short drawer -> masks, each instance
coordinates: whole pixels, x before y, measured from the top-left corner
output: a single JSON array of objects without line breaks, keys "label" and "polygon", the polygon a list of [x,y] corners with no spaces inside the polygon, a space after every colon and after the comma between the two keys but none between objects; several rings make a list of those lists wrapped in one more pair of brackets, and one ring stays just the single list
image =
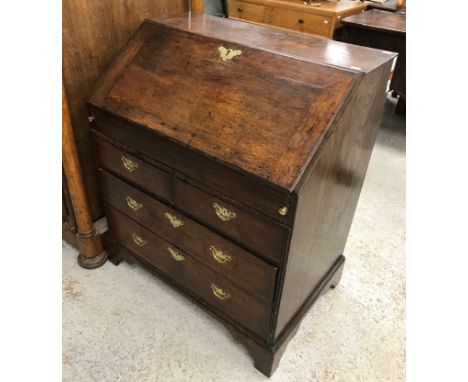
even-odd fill
[{"label": "short drawer", "polygon": [[256,4],[244,1],[232,0],[228,0],[229,17],[234,18],[241,19],[249,21],[261,23],[265,23],[266,17],[266,13],[267,7],[259,4]]},{"label": "short drawer", "polygon": [[149,265],[162,272],[175,282],[203,300],[216,310],[231,318],[263,339],[267,337],[270,322],[271,308],[255,300],[232,283],[198,261],[190,255],[184,252],[176,246],[166,241],[120,212],[108,205],[106,209],[111,233],[118,242],[124,246]]},{"label": "short drawer", "polygon": [[290,10],[277,7],[273,7],[270,23],[275,26],[307,33],[309,33],[331,38],[333,35],[333,19],[329,16],[318,15]]},{"label": "short drawer", "polygon": [[102,170],[101,181],[104,197],[108,203],[151,230],[194,256],[210,268],[226,277],[260,301],[270,304],[273,299],[276,281],[277,268],[268,264],[260,259],[200,224],[124,182]]},{"label": "short drawer", "polygon": [[165,200],[171,201],[172,197],[171,184],[171,179],[169,174],[154,166],[147,163],[101,139],[96,137],[95,142],[97,159],[100,166],[111,170],[132,182],[144,188]]},{"label": "short drawer", "polygon": [[283,251],[283,247],[287,238],[288,228],[256,217],[198,188],[177,179],[174,182],[174,199],[175,203],[178,207],[214,229],[236,240],[248,248],[264,256],[279,262]]}]

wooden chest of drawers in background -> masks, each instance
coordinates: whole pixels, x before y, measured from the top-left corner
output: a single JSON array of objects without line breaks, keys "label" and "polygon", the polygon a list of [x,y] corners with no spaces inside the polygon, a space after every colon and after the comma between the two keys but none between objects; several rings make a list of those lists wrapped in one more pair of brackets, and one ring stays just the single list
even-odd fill
[{"label": "wooden chest of drawers in background", "polygon": [[320,294],[339,282],[344,262],[343,251],[372,149],[385,98],[385,87],[394,55],[320,38],[200,14],[144,22],[121,54],[100,81],[89,103],[89,109],[102,190],[110,232],[107,249],[116,264],[123,258],[138,261],[215,316],[251,351],[257,368],[267,375],[273,374],[285,348],[308,309]]},{"label": "wooden chest of drawers in background", "polygon": [[396,109],[397,113],[405,113],[406,107],[406,8],[402,8],[401,10],[394,12],[385,11],[377,9],[372,9],[362,14],[356,15],[343,19],[343,32],[341,40],[353,44],[390,51],[398,53],[398,57],[390,85],[390,90],[393,91],[395,96],[398,95],[398,101]]},{"label": "wooden chest of drawers in background", "polygon": [[302,1],[296,0],[228,0],[228,10],[230,18],[281,28],[333,38],[334,34],[341,28],[340,20],[345,17],[366,11],[367,6],[364,2],[344,0],[334,2],[323,2],[318,6],[311,4],[306,4]]}]

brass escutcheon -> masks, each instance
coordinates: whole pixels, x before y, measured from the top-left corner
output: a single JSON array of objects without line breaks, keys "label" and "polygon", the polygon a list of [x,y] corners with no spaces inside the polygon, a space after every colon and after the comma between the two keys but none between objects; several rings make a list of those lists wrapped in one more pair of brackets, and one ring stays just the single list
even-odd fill
[{"label": "brass escutcheon", "polygon": [[213,259],[218,262],[218,263],[223,264],[232,260],[231,256],[227,254],[225,254],[220,250],[216,249],[213,245],[210,245],[209,249],[211,252]]},{"label": "brass escutcheon", "polygon": [[173,228],[177,228],[182,226],[184,225],[183,221],[179,219],[175,216],[167,212],[166,211],[165,215],[167,219],[168,219],[170,223],[173,227]]},{"label": "brass escutcheon", "polygon": [[132,233],[132,238],[136,245],[142,247],[147,244],[147,241],[142,238],[142,237],[135,233]]},{"label": "brass escutcheon", "polygon": [[241,50],[228,49],[222,46],[221,46],[217,48],[220,56],[223,61],[227,61],[232,59],[233,58],[242,54]]},{"label": "brass escutcheon", "polygon": [[232,220],[236,218],[236,213],[232,212],[221,206],[217,203],[213,203],[213,205],[212,205],[215,211],[217,216],[223,221],[228,221]]},{"label": "brass escutcheon", "polygon": [[180,254],[176,251],[173,249],[169,247],[167,247],[168,252],[169,252],[174,260],[180,262],[180,261],[184,261],[186,260],[185,256],[184,256]]},{"label": "brass escutcheon", "polygon": [[127,204],[133,211],[137,211],[143,207],[143,205],[142,204],[138,202],[134,199],[129,196],[126,197]]},{"label": "brass escutcheon", "polygon": [[230,299],[231,295],[228,293],[224,292],[222,288],[220,288],[213,283],[211,283],[211,288],[214,295],[216,297],[221,300],[225,300]]},{"label": "brass escutcheon", "polygon": [[121,159],[123,165],[125,169],[126,169],[131,173],[133,173],[139,166],[138,162],[131,160],[131,159],[124,156],[122,156]]}]

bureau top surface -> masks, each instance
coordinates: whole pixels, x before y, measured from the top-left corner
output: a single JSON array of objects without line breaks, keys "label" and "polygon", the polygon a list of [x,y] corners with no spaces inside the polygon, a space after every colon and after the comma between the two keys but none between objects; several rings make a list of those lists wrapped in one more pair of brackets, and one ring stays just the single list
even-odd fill
[{"label": "bureau top surface", "polygon": [[166,25],[185,31],[236,43],[271,52],[299,59],[337,67],[365,72],[369,72],[397,56],[394,53],[336,41],[315,35],[288,30],[284,30],[236,20],[228,19],[197,13],[191,15],[168,17],[163,20],[152,19],[156,22],[162,22]]},{"label": "bureau top surface", "polygon": [[373,9],[366,12],[344,18],[342,21],[343,24],[348,24],[370,29],[385,31],[400,34],[406,34],[406,17],[405,13],[396,13],[375,9]]},{"label": "bureau top surface", "polygon": [[[264,46],[261,35],[258,44],[226,38],[246,33],[245,23],[211,17],[192,17],[189,21],[187,17],[172,18],[164,21],[144,21],[125,49],[101,79],[89,103],[129,121],[139,128],[144,127],[212,159],[291,191],[297,183],[349,93],[359,73],[319,63],[306,56],[299,56],[253,47]],[[187,23],[201,24],[203,20],[217,24],[223,21],[217,37],[215,32],[206,33],[188,28]],[[291,44],[287,34],[264,28],[263,33],[272,33],[271,40],[280,35],[279,43]],[[330,45],[330,49],[342,49],[341,45]],[[312,38],[308,42],[322,41],[326,39]],[[183,27],[174,27],[179,21]]]}]

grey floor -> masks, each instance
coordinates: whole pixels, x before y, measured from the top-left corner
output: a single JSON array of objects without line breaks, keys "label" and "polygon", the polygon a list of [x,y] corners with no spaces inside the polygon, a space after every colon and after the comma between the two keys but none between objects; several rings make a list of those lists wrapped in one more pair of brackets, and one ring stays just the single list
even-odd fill
[{"label": "grey floor", "polygon": [[[405,119],[393,114],[393,104],[388,102],[345,251],[347,261],[341,283],[336,289],[323,296],[307,315],[294,339],[290,342],[277,371],[270,381],[368,382],[405,381]],[[233,341],[223,326],[162,282],[139,267],[123,263],[117,267],[109,263],[93,271],[81,269],[76,262],[77,251],[63,243],[63,380],[76,382],[99,381],[220,381],[225,382],[268,381],[266,377],[254,369],[252,362],[245,349]]]}]

